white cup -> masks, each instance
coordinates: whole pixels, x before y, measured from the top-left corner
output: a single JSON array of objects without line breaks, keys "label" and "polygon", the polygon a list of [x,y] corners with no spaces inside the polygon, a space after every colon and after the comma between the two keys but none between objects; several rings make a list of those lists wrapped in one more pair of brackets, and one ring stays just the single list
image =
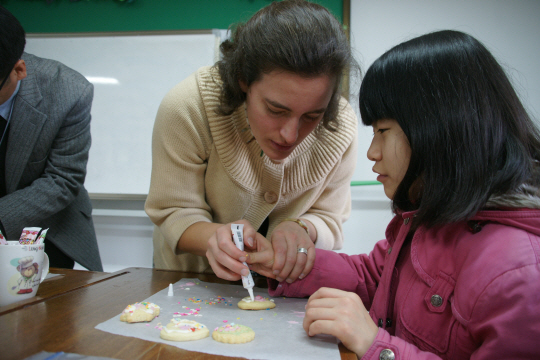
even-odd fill
[{"label": "white cup", "polygon": [[8,245],[0,245],[0,306],[8,305],[23,300],[30,298],[36,295],[39,285],[46,277],[49,271],[49,260],[45,251],[45,244],[20,245],[18,241],[8,241]]}]

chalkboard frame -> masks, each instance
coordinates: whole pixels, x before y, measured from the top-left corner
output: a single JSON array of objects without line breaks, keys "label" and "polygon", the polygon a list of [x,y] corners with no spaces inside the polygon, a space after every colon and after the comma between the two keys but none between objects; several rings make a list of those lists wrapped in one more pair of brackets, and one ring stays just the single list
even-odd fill
[{"label": "chalkboard frame", "polygon": [[[202,7],[200,1],[192,0],[161,0],[157,1],[145,0],[135,0],[131,2],[108,0],[92,0],[84,1],[56,0],[49,1],[41,0],[0,0],[1,4],[15,15],[28,33],[67,33],[90,32],[147,31],[192,30],[226,29],[232,24],[248,20],[257,10],[273,2],[269,0],[205,0]],[[350,8],[350,0],[314,0],[313,2],[321,4],[331,11],[339,21],[348,26],[346,10]]]}]

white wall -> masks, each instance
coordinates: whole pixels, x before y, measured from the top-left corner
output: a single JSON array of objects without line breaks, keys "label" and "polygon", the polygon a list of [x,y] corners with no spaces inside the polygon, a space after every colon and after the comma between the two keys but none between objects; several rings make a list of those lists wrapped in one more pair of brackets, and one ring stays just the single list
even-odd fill
[{"label": "white wall", "polygon": [[[93,208],[93,219],[103,266],[105,272],[114,272],[129,267],[153,267],[153,250],[152,239],[153,225],[144,211],[144,196],[138,196],[135,200],[91,199]],[[84,269],[81,265],[76,264],[74,269]]]},{"label": "white wall", "polygon": [[393,216],[391,211],[390,202],[384,193],[382,185],[375,185],[371,186],[366,186],[352,187],[352,211],[350,219],[343,226],[345,240],[343,248],[337,252],[353,254],[369,253],[373,248],[376,242],[384,238],[386,227]]},{"label": "white wall", "polygon": [[78,71],[94,84],[91,128],[92,144],[89,154],[85,187],[91,193],[120,194],[146,194],[150,184],[151,158],[151,136],[155,117],[161,100],[169,90],[200,67],[214,64],[217,37],[209,30],[204,33],[192,33],[181,31],[164,34],[160,32],[119,34],[48,34],[28,35],[25,51],[41,57],[57,60]]}]

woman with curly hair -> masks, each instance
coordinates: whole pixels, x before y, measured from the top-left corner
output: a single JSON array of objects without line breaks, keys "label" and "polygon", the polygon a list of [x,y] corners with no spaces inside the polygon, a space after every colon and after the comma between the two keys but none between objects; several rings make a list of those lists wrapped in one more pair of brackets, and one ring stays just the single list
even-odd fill
[{"label": "woman with curly hair", "polygon": [[[271,270],[263,274],[291,282],[308,274],[313,266],[315,248],[338,249],[343,243],[342,223],[349,217],[351,209],[350,182],[356,162],[356,116],[348,103],[340,95],[340,80],[354,62],[348,41],[339,22],[322,6],[302,0],[288,0],[273,3],[262,9],[244,24],[236,26],[231,39],[221,45],[222,59],[215,66],[202,68],[172,89],[163,100],[157,114],[153,135],[153,160],[151,186],[145,208],[156,227],[154,234],[154,263],[156,267],[201,272],[213,272],[223,279],[236,280],[250,271],[242,262],[266,264]],[[247,252],[238,250],[232,242],[231,223],[244,224],[244,238]],[[275,256],[269,257],[262,247],[264,236],[269,239]]]}]

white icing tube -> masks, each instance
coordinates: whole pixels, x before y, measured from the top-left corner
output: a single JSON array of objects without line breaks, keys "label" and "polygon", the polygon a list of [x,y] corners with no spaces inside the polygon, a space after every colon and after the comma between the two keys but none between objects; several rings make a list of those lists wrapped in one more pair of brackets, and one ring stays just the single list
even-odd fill
[{"label": "white icing tube", "polygon": [[[243,224],[232,224],[231,229],[233,237],[233,240],[236,246],[239,250],[244,251],[243,232]],[[246,276],[242,276],[243,287],[248,290],[251,300],[254,301],[254,297],[253,292],[254,282],[252,277],[251,272]],[[244,265],[248,266],[246,262],[243,262]]]}]

